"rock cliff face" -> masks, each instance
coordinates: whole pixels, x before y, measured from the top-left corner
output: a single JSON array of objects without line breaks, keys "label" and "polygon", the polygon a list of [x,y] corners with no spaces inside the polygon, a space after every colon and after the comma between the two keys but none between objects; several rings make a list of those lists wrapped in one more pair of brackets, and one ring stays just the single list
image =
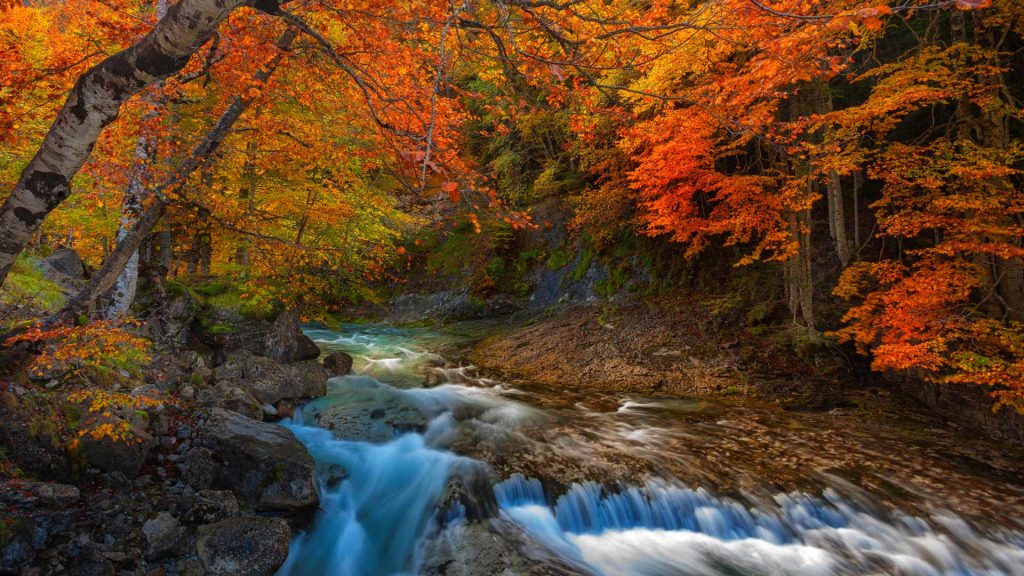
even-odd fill
[{"label": "rock cliff face", "polygon": [[937,384],[913,377],[888,375],[902,392],[916,399],[946,418],[971,424],[980,428],[993,437],[1024,445],[1024,416],[1007,407],[995,408],[995,402],[989,395],[987,390],[977,386],[949,384]]}]

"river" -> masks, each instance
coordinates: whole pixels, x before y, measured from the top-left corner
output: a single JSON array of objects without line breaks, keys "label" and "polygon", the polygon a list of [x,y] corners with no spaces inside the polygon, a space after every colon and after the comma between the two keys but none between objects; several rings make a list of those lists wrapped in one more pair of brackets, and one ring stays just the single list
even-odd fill
[{"label": "river", "polygon": [[1015,463],[1001,465],[952,448],[945,432],[914,422],[885,422],[789,412],[739,399],[692,399],[562,391],[517,382],[514,387],[452,363],[474,335],[368,325],[346,325],[341,332],[313,328],[306,331],[324,350],[344,350],[355,358],[354,374],[330,380],[327,395],[304,406],[291,421],[284,421],[316,459],[322,487],[322,507],[310,529],[295,538],[281,575],[558,574],[631,575],[1024,574],[1024,488]]}]

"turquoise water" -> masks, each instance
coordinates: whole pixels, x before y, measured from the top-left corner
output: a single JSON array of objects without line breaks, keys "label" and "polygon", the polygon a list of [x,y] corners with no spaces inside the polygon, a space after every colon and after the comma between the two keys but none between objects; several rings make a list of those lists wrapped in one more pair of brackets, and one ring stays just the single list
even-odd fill
[{"label": "turquoise water", "polygon": [[[448,365],[444,357],[467,338],[424,330],[402,330],[377,326],[346,326],[342,332],[317,329],[307,331],[323,348],[344,350],[355,357],[354,375],[331,379],[328,395],[307,405],[291,422],[284,422],[309,449],[318,464],[323,488],[322,508],[310,530],[296,537],[282,575],[361,575],[420,574],[429,564],[426,542],[459,534],[453,528],[471,521],[462,505],[440,507],[453,477],[487,477],[497,516],[519,527],[528,540],[523,555],[563,559],[573,572],[601,575],[753,575],[906,574],[911,575],[1024,574],[1024,522],[1021,515],[1021,487],[1012,479],[983,476],[967,466],[946,466],[937,448],[886,430],[858,431],[824,428],[828,420],[684,399],[562,393],[520,389],[481,377],[470,367]],[[390,433],[372,441],[343,440],[346,431],[320,428],[317,417],[356,399],[406,411],[368,417],[368,434]],[[393,430],[385,425],[391,414],[418,414],[411,428]],[[449,566],[450,574],[490,574],[489,566]],[[503,537],[499,523],[491,523],[496,538]]]}]

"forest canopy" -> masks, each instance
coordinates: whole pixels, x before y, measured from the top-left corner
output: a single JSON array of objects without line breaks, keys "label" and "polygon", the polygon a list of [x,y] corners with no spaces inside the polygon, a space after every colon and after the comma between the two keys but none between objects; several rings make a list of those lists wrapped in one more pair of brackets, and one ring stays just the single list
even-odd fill
[{"label": "forest canopy", "polygon": [[[209,283],[214,278],[248,310],[301,305],[309,319],[339,313],[352,303],[390,297],[433,231],[462,230],[479,238],[480,257],[459,259],[453,267],[472,270],[472,290],[493,291],[510,266],[491,259],[504,236],[544,226],[530,215],[533,202],[548,195],[572,198],[571,230],[598,253],[612,254],[625,237],[666,241],[680,262],[724,257],[735,267],[768,266],[778,274],[787,321],[805,332],[855,346],[877,369],[908,372],[941,382],[988,386],[1003,404],[1024,407],[1024,108],[1024,4],[1016,0],[600,0],[304,0],[300,1],[126,0],[4,1],[0,14],[0,275],[6,303],[45,308],[43,329],[116,321],[128,316],[140,286],[158,292],[175,282]],[[72,246],[94,270],[88,283],[65,301],[27,287],[33,266],[26,258]]]}]

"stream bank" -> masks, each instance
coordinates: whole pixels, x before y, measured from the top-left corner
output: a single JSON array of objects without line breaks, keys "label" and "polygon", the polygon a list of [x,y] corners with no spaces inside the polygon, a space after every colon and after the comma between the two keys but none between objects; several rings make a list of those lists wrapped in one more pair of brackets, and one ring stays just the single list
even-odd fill
[{"label": "stream bank", "polygon": [[634,300],[612,304],[560,306],[543,312],[511,316],[466,354],[471,363],[511,381],[572,391],[593,391],[713,397],[736,397],[776,405],[787,410],[831,413],[836,416],[867,415],[880,420],[926,422],[949,431],[951,440],[970,442],[980,436],[1008,445],[1004,450],[1015,451],[1024,445],[1024,416],[1007,407],[996,409],[986,391],[975,386],[939,385],[908,375],[880,374],[869,371],[860,358],[844,356],[841,350],[821,342],[794,352],[793,343],[717,322],[704,308],[693,302]]}]

